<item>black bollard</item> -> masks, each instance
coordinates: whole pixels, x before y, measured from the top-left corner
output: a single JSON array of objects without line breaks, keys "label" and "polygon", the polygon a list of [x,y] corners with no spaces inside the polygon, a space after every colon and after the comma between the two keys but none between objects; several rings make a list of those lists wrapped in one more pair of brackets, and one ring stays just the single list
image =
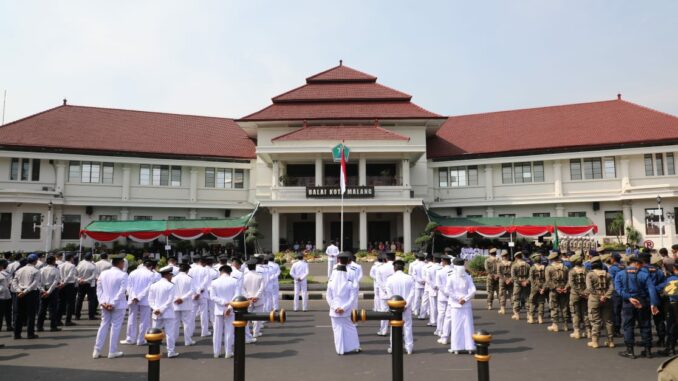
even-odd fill
[{"label": "black bollard", "polygon": [[286,320],[286,313],[284,309],[277,311],[274,310],[269,313],[253,313],[247,312],[251,302],[244,296],[237,296],[230,304],[235,312],[233,325],[234,329],[234,381],[245,381],[245,330],[248,321],[267,321],[284,323]]},{"label": "black bollard", "polygon": [[472,337],[476,345],[476,353],[475,358],[477,362],[478,376],[478,381],[490,381],[489,370],[489,362],[490,358],[489,351],[489,347],[492,337],[487,331],[482,330],[478,330]]},{"label": "black bollard", "polygon": [[391,334],[392,374],[392,381],[403,381],[404,376],[403,365],[403,329],[404,323],[402,316],[403,311],[406,306],[406,302],[400,295],[393,295],[387,302],[389,308],[389,312],[373,312],[364,310],[353,310],[351,314],[353,322],[373,320],[388,320],[392,330]]},{"label": "black bollard", "polygon": [[145,335],[145,340],[147,341],[149,348],[148,354],[145,356],[148,361],[148,381],[159,381],[160,377],[160,359],[161,357],[160,346],[165,336],[163,331],[158,328],[150,328]]}]

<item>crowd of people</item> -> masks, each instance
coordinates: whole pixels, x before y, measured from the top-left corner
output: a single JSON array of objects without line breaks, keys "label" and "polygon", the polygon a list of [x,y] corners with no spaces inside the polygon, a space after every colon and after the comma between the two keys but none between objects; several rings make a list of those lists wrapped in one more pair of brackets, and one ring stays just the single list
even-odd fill
[{"label": "crowd of people", "polygon": [[[600,339],[605,336],[604,347],[615,348],[615,337],[622,337],[626,350],[619,354],[624,357],[636,359],[635,346],[639,343],[643,348],[639,356],[653,358],[652,346],[663,348],[653,355],[675,355],[676,342],[678,338],[678,266],[674,266],[678,253],[678,245],[673,245],[671,254],[664,248],[657,252],[647,249],[622,254],[617,252],[607,253],[603,250],[571,251],[531,252],[516,252],[511,261],[509,251],[491,249],[484,266],[487,274],[488,309],[493,309],[494,300],[498,298],[500,316],[505,314],[508,299],[514,320],[521,320],[524,312],[528,324],[545,324],[545,305],[549,307],[551,323],[546,329],[550,332],[569,332],[572,324],[572,332],[568,335],[573,339],[588,338],[587,346],[591,348],[601,347]],[[641,340],[636,342],[635,328],[639,328]],[[652,339],[652,325],[655,329],[656,341]]]}]

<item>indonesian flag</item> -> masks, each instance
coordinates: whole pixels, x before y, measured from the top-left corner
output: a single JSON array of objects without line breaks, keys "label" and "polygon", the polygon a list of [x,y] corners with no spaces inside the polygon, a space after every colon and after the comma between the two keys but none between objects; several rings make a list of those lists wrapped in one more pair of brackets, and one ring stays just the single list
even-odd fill
[{"label": "indonesian flag", "polygon": [[344,152],[344,148],[342,144],[341,151],[340,173],[340,184],[341,194],[344,194],[346,191],[347,181],[346,162]]}]

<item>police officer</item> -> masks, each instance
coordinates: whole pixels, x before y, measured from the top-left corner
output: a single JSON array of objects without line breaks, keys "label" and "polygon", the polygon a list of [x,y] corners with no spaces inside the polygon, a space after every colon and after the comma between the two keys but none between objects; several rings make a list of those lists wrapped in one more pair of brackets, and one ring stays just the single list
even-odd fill
[{"label": "police officer", "polygon": [[499,277],[497,273],[497,267],[498,261],[496,255],[497,251],[496,247],[489,250],[489,255],[486,260],[484,265],[487,276],[486,281],[487,296],[488,310],[492,310],[493,305],[493,301],[495,296],[498,292],[499,284]]},{"label": "police officer", "polygon": [[[533,264],[530,268],[529,276],[530,288],[530,294],[528,300],[528,310],[527,323],[532,324],[536,322],[543,324],[544,307],[546,294],[547,292],[545,280],[545,267],[541,262],[542,255],[539,253],[535,253],[531,257]],[[535,311],[537,320],[535,322]]]},{"label": "police officer", "polygon": [[[525,300],[529,301],[528,297],[529,293],[529,274],[530,266],[523,259],[523,253],[519,250],[514,256],[515,260],[511,267],[511,276],[513,280],[512,303],[513,311],[512,320],[519,320],[520,318],[521,303]],[[529,311],[529,306],[525,309]]]},{"label": "police officer", "polygon": [[[621,298],[616,289],[612,296],[612,313],[611,311],[614,330],[614,337],[622,337],[621,330],[621,311],[622,305]],[[618,253],[613,253],[608,260],[608,271],[610,276],[613,283],[617,274],[626,267],[621,263],[622,256]]]},{"label": "police officer", "polygon": [[657,296],[656,289],[647,271],[642,271],[642,262],[636,255],[629,259],[629,267],[619,273],[615,278],[615,287],[622,299],[622,321],[624,332],[624,341],[627,348],[625,352],[620,352],[620,356],[635,359],[636,357],[634,351],[635,337],[634,330],[637,323],[640,328],[640,332],[645,350],[641,354],[642,356],[652,358],[651,314],[657,314],[658,310],[657,306],[659,302]]},{"label": "police officer", "polygon": [[667,356],[676,355],[675,346],[678,339],[678,266],[673,266],[671,269],[672,273],[658,288],[669,298],[667,307],[668,311],[667,328],[667,337],[665,345],[665,350],[663,354]]},{"label": "police officer", "polygon": [[[648,271],[652,280],[653,284],[657,287],[664,282],[666,277],[663,271],[663,261],[661,256],[657,255],[653,256],[648,253],[644,253],[640,256],[643,263],[643,270]],[[659,308],[659,313],[653,316],[653,319],[657,337],[658,339],[656,345],[662,348],[665,344],[666,331],[665,316],[665,304],[668,304],[668,300],[664,300],[665,298],[659,295],[660,289],[657,289],[659,299],[658,310]]]}]

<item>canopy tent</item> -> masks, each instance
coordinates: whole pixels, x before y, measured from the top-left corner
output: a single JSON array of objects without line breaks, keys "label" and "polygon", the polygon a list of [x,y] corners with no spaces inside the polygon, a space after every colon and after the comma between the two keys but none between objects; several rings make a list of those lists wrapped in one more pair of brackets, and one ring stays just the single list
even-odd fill
[{"label": "canopy tent", "polygon": [[80,231],[81,238],[85,236],[101,242],[109,242],[122,237],[129,238],[137,242],[150,242],[162,236],[172,236],[184,240],[192,240],[207,234],[211,234],[218,238],[231,239],[244,232],[253,212],[240,217],[222,219],[192,220],[160,220],[94,221]]},{"label": "canopy tent", "polygon": [[527,238],[536,238],[556,231],[560,234],[568,236],[581,236],[597,232],[599,228],[586,217],[465,217],[454,218],[441,216],[428,210],[429,219],[438,224],[437,230],[444,236],[450,238],[457,238],[469,233],[476,233],[488,238],[496,238],[508,233],[514,233]]}]

